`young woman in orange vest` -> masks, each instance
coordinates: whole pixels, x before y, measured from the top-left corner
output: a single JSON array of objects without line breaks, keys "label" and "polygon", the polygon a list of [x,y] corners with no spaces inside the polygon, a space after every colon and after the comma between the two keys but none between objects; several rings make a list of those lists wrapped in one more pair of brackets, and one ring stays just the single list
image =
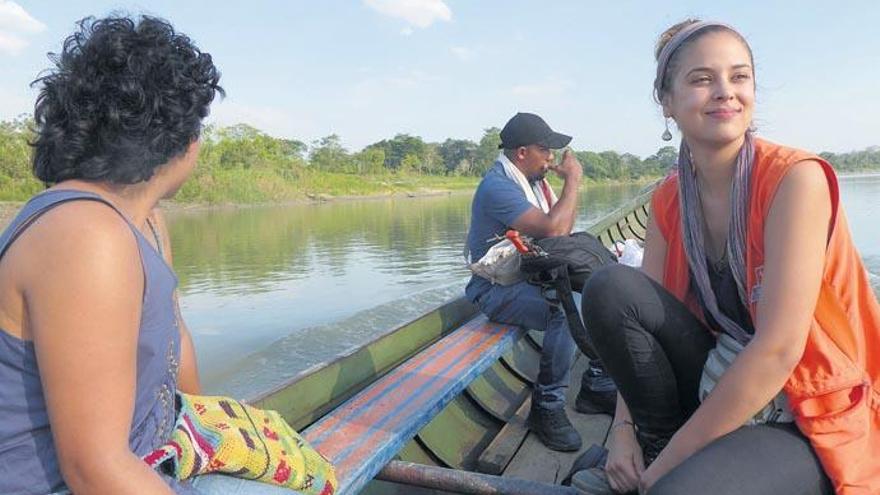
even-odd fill
[{"label": "young woman in orange vest", "polygon": [[850,235],[832,166],[817,156],[756,138],[751,128],[755,101],[755,74],[751,48],[738,32],[726,24],[690,20],[673,26],[660,37],[656,52],[658,66],[654,92],[666,118],[674,120],[682,135],[678,166],[654,193],[642,272],[618,265],[594,273],[583,293],[584,319],[596,348],[621,392],[609,439],[609,457],[603,473],[613,491],[657,494],[686,493],[862,494],[880,492],[880,444],[877,395],[880,364],[880,309]]}]

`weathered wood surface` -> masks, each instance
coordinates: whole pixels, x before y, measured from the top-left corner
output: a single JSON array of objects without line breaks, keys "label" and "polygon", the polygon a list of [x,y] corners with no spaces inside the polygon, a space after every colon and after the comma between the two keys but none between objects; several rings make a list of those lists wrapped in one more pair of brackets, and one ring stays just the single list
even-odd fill
[{"label": "weathered wood surface", "polygon": [[335,465],[339,484],[337,494],[357,494],[371,478],[424,426],[472,381],[489,367],[524,334],[521,328],[492,323],[480,315],[398,367],[356,395],[306,430],[303,437]]},{"label": "weathered wood surface", "polygon": [[572,407],[576,396],[579,390],[580,378],[587,365],[587,359],[581,354],[572,371],[571,385],[568,391],[566,410],[569,418],[582,437],[584,447],[578,452],[556,452],[545,447],[535,435],[530,432],[502,475],[552,483],[560,483],[568,473],[573,462],[592,444],[603,445],[605,441],[611,421],[611,417],[603,414],[584,414],[576,412]]},{"label": "weathered wood surface", "polygon": [[506,424],[495,438],[477,460],[477,471],[488,474],[498,475],[503,472],[519,449],[528,433],[526,422],[531,404],[531,398],[527,397],[516,413]]}]

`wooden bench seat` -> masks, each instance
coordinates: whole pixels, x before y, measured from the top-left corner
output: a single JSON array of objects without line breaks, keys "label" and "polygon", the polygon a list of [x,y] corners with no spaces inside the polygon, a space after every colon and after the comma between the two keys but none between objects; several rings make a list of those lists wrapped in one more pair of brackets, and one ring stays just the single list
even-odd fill
[{"label": "wooden bench seat", "polygon": [[486,370],[525,333],[521,328],[489,322],[484,316],[478,316],[413,357],[341,405],[304,431],[304,437],[335,466],[339,485],[337,494],[357,494],[399,451],[410,439],[451,401],[472,381]]}]

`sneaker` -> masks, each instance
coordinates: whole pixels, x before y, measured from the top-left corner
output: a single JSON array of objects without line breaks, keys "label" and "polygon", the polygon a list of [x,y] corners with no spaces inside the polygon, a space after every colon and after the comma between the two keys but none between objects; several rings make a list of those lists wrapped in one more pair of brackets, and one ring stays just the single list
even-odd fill
[{"label": "sneaker", "polygon": [[613,381],[607,373],[599,360],[591,360],[590,365],[584,373],[582,377],[581,387],[575,401],[574,408],[577,412],[589,414],[603,414],[614,415],[617,397],[617,389]]},{"label": "sneaker", "polygon": [[586,495],[616,495],[616,491],[613,491],[608,481],[607,476],[603,468],[598,467],[594,467],[589,469],[579,471],[574,474],[571,481],[571,487]]},{"label": "sneaker", "polygon": [[578,451],[582,445],[581,437],[569,420],[565,412],[564,408],[552,409],[543,408],[532,403],[527,423],[528,426],[548,448],[558,451]]},{"label": "sneaker", "polygon": [[670,436],[653,434],[638,428],[636,432],[637,439],[642,449],[645,468],[648,466],[654,461],[669,442]]},{"label": "sneaker", "polygon": [[593,444],[574,460],[567,476],[562,480],[561,484],[565,486],[571,486],[573,477],[576,473],[593,468],[603,468],[607,462],[608,450],[602,446],[597,444]]}]

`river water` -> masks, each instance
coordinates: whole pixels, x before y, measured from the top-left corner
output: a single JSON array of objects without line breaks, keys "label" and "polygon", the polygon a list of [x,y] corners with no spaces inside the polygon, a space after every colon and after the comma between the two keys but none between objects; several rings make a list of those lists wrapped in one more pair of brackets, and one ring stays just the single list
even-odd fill
[{"label": "river water", "polygon": [[[203,381],[208,392],[244,396],[282,382],[298,372],[351,349],[382,331],[410,320],[449,299],[461,295],[468,276],[461,254],[470,214],[470,193],[429,197],[376,199],[312,204],[234,208],[174,209],[167,212],[174,256],[174,267],[179,276],[182,311],[194,338]],[[841,177],[841,195],[853,235],[878,293],[880,289],[880,181],[880,175]],[[640,185],[584,187],[579,200],[578,228],[583,228],[639,192]],[[10,208],[0,212],[0,227],[8,221]]]},{"label": "river water", "polygon": [[[208,390],[233,393],[225,387],[231,380],[239,383],[243,363],[261,363],[286,376],[332,357],[370,339],[376,333],[409,320],[462,292],[469,274],[462,261],[463,240],[469,223],[471,193],[427,197],[378,199],[303,205],[271,206],[169,212],[169,228],[173,244],[174,262],[180,281],[182,311],[195,339],[201,371]],[[591,187],[581,193],[579,224],[582,228],[638,193],[640,185]]]},{"label": "river water", "polygon": [[[247,369],[264,368],[259,376],[279,382],[301,370],[328,359],[367,340],[377,332],[406,321],[460,293],[469,275],[461,260],[462,245],[469,219],[471,194],[444,196],[389,199],[169,212],[169,222],[177,271],[180,281],[182,311],[193,334],[204,381],[209,391],[249,395],[249,388],[272,385],[251,383],[239,376]],[[880,175],[841,178],[841,195],[856,240],[876,287],[880,287],[880,231],[874,222],[880,217]],[[582,190],[578,226],[584,227],[639,192],[640,186],[601,186]],[[265,373],[266,366],[276,371]]]}]

